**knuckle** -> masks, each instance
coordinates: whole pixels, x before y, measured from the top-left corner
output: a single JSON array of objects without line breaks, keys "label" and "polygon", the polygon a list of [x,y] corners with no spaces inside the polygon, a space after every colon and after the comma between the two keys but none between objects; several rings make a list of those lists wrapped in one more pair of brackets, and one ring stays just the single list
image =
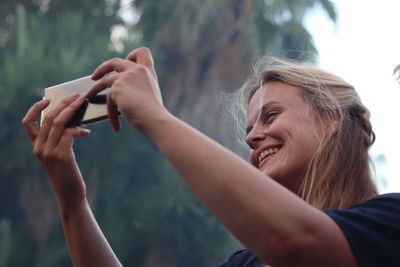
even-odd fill
[{"label": "knuckle", "polygon": [[146,67],[143,65],[137,65],[136,68],[136,72],[141,74],[144,75],[142,74],[147,74],[147,70],[148,71]]},{"label": "knuckle", "polygon": [[48,113],[47,115],[46,113],[45,120],[46,121],[53,121],[55,117],[56,116],[52,113]]},{"label": "knuckle", "polygon": [[28,121],[26,117],[24,117],[21,121],[21,123],[25,126],[29,125],[28,124]]},{"label": "knuckle", "polygon": [[69,138],[73,137],[76,132],[80,130],[79,129],[75,127],[71,128],[65,128],[64,134],[63,138]]},{"label": "knuckle", "polygon": [[117,79],[116,82],[121,80],[131,78],[129,77],[134,77],[136,74],[136,70],[133,68],[131,68],[127,70],[123,73],[121,73],[121,79]]},{"label": "knuckle", "polygon": [[69,104],[71,100],[70,97],[68,97],[64,98],[61,102],[62,104],[67,105]]},{"label": "knuckle", "polygon": [[[123,79],[122,78],[123,78],[121,74],[121,78],[122,79],[116,79],[113,84],[113,87],[117,89],[118,88],[119,88],[124,85]],[[115,91],[115,89],[111,91],[110,94],[115,94],[116,89]]]},{"label": "knuckle", "polygon": [[43,151],[42,147],[38,145],[35,145],[33,149],[34,154],[38,157],[42,157]]},{"label": "knuckle", "polygon": [[47,160],[51,160],[54,159],[54,155],[52,151],[48,149],[47,149],[43,151],[42,154],[42,158]]},{"label": "knuckle", "polygon": [[57,128],[61,128],[63,126],[63,122],[59,119],[55,119],[52,124],[52,127]]},{"label": "knuckle", "polygon": [[121,59],[117,57],[115,57],[111,59],[110,62],[110,63],[114,64],[118,63]]}]

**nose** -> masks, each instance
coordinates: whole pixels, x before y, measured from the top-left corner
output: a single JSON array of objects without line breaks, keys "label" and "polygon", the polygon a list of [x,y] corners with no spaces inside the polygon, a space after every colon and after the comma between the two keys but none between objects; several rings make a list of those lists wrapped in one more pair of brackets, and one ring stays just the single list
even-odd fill
[{"label": "nose", "polygon": [[263,130],[258,128],[260,127],[255,126],[247,135],[245,138],[245,141],[251,149],[256,149],[258,145],[258,144],[266,138],[266,134],[265,131],[261,131]]}]

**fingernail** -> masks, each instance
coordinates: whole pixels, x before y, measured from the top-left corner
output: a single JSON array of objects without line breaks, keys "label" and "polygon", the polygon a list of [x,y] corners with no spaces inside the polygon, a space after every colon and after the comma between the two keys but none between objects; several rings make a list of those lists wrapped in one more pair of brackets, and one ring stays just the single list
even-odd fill
[{"label": "fingernail", "polygon": [[96,72],[95,72],[91,75],[91,79],[94,81],[97,81],[98,79]]},{"label": "fingernail", "polygon": [[81,128],[81,133],[85,135],[88,135],[92,132],[90,130],[85,128]]}]

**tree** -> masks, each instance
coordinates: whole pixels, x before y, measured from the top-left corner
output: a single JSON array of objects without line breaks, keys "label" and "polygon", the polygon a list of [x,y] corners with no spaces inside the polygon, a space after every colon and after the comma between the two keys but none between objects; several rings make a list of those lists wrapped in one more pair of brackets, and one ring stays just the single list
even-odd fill
[{"label": "tree", "polygon": [[144,44],[151,47],[155,55],[166,105],[176,114],[212,137],[233,148],[232,138],[226,138],[226,133],[232,130],[232,125],[228,124],[221,127],[221,112],[219,102],[221,91],[230,92],[239,87],[249,73],[249,67],[254,58],[266,53],[303,60],[311,60],[316,57],[316,50],[313,44],[312,38],[303,25],[304,15],[317,4],[321,5],[332,20],[336,21],[336,12],[333,4],[328,0],[275,1],[253,0],[227,0],[217,1],[209,0],[201,1],[171,0],[161,1],[137,0],[132,3],[140,15],[138,23],[131,29],[135,36],[140,36],[140,41]]},{"label": "tree", "polygon": [[400,83],[400,64],[396,66],[393,71],[393,75],[397,75],[397,79]]},{"label": "tree", "polygon": [[[118,54],[110,50],[110,31],[120,19],[112,19],[105,13],[90,15],[85,8],[67,4],[63,7],[60,1],[52,1],[44,8],[26,0],[25,5],[11,3],[2,10],[8,10],[2,33],[5,40],[2,46],[0,70],[2,74],[1,80],[0,120],[5,126],[0,134],[3,148],[0,153],[0,158],[6,163],[0,172],[1,203],[10,203],[2,207],[2,217],[9,227],[2,231],[13,237],[2,239],[10,246],[3,246],[2,253],[9,256],[8,266],[71,266],[57,215],[52,194],[31,151],[30,145],[20,124],[21,119],[29,106],[42,96],[45,87],[89,74],[101,62]],[[177,175],[156,150],[151,142],[126,125],[117,138],[106,123],[91,126],[94,132],[90,138],[76,141],[76,153],[88,186],[90,202],[102,227],[124,264],[131,266],[150,266],[155,262],[166,260],[164,247],[170,246],[169,262],[173,266],[184,266],[189,262],[196,260],[198,265],[215,261],[221,250],[230,244],[226,232],[193,196],[179,180]],[[89,1],[94,6],[105,6],[106,1]],[[215,247],[211,242],[218,236],[220,241]],[[191,249],[197,249],[198,253],[187,253]],[[159,221],[164,222],[165,228],[160,227]]]},{"label": "tree", "polygon": [[[5,0],[1,2],[0,17],[0,121],[3,126],[0,135],[1,146],[0,160],[4,163],[0,171],[0,202],[6,204],[1,207],[0,230],[5,235],[0,237],[0,255],[8,255],[7,266],[71,266],[52,194],[34,157],[20,122],[28,107],[43,95],[42,88],[90,74],[99,63],[113,56],[126,56],[127,50],[143,44],[152,48],[166,103],[172,111],[210,135],[229,145],[231,124],[220,126],[218,107],[215,102],[221,91],[230,91],[238,86],[247,74],[249,62],[254,57],[267,51],[283,51],[285,56],[298,57],[292,50],[307,50],[306,56],[315,55],[310,37],[301,24],[306,11],[319,2],[335,18],[333,6],[327,1],[305,1],[223,0],[219,1],[175,0],[137,0],[132,3],[140,16],[139,22],[131,28],[129,37],[125,42],[126,50],[119,54],[110,41],[110,35],[116,26],[127,27],[118,15],[121,0],[87,0],[83,1],[39,0]],[[92,137],[76,140],[76,154],[88,186],[90,201],[101,226],[123,263],[128,266],[202,266],[215,265],[237,244],[180,180],[176,173],[150,141],[123,122],[123,131],[117,135],[113,133],[107,123],[92,125]]]},{"label": "tree", "polygon": [[[1,215],[9,222],[12,232],[12,239],[8,266],[48,266],[57,265],[64,261],[69,262],[64,240],[58,223],[57,214],[50,190],[37,163],[32,154],[30,145],[21,126],[20,122],[28,107],[35,101],[41,98],[43,88],[58,83],[82,76],[92,72],[96,65],[113,55],[108,49],[110,29],[97,32],[98,26],[95,20],[87,21],[84,14],[70,10],[56,14],[50,7],[47,11],[42,11],[38,5],[39,1],[12,1],[2,2],[2,14],[0,36],[1,41],[0,90],[1,97],[0,104],[0,120],[3,126],[0,135],[2,147],[0,158],[3,162],[0,173],[0,197],[3,204]],[[84,42],[76,42],[72,40],[81,40]]]}]

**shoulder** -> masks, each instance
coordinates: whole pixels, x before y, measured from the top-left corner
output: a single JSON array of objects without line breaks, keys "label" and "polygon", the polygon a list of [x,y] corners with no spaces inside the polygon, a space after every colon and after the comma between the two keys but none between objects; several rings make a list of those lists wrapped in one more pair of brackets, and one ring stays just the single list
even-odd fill
[{"label": "shoulder", "polygon": [[377,196],[373,198],[343,210],[324,210],[338,225],[345,235],[351,247],[356,258],[360,264],[367,266],[400,266],[400,258],[396,256],[400,250],[400,193],[391,193]]},{"label": "shoulder", "polygon": [[[382,221],[387,221],[387,219],[396,221],[400,221],[400,193],[391,193],[387,194],[379,195],[375,197],[358,204],[356,204],[346,209],[342,210],[325,210],[323,211],[335,220],[355,219],[356,221],[361,220],[366,222],[377,221],[377,222]],[[398,226],[400,229],[400,224]]]},{"label": "shoulder", "polygon": [[372,206],[377,205],[382,207],[386,206],[390,207],[391,206],[400,210],[400,206],[399,208],[398,205],[400,202],[400,193],[388,193],[384,194],[378,195],[370,199],[355,205],[351,206],[349,209],[362,206]]}]

